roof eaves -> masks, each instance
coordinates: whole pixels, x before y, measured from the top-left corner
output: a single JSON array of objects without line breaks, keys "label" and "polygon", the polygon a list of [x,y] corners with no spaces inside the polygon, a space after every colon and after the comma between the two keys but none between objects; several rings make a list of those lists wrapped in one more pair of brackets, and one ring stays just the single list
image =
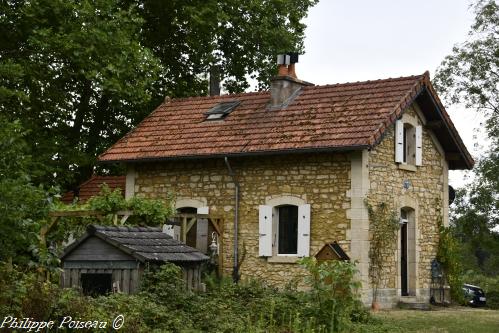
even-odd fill
[{"label": "roof eaves", "polygon": [[127,159],[103,160],[99,160],[99,163],[105,164],[110,163],[127,163],[150,162],[172,161],[177,160],[208,159],[231,157],[248,157],[261,156],[278,155],[293,154],[314,153],[333,152],[356,151],[370,148],[371,146],[366,144],[366,145],[336,146],[326,147],[304,148],[283,149],[277,150],[258,151],[250,152],[224,153],[191,155],[185,155],[165,157],[150,157]]},{"label": "roof eaves", "polygon": [[443,121],[454,142],[458,148],[461,154],[468,169],[472,169],[474,165],[474,160],[468,151],[464,143],[458,133],[438,96],[435,91],[428,77],[426,77],[425,83],[424,87],[428,93],[439,115]]},{"label": "roof eaves", "polygon": [[96,230],[94,234],[97,237],[122,251],[138,260],[142,262],[145,262],[144,258],[133,250],[124,245],[108,236],[104,233],[99,231],[100,230]]}]

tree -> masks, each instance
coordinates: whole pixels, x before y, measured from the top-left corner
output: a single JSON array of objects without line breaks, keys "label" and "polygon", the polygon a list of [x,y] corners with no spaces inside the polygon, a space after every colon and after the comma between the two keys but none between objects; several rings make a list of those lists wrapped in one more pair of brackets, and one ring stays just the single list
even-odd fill
[{"label": "tree", "polygon": [[2,42],[0,46],[0,111],[8,119],[20,119],[23,126],[31,132],[28,141],[38,173],[34,175],[36,180],[49,184],[57,180],[66,186],[86,178],[92,173],[96,156],[120,137],[144,116],[144,106],[152,96],[151,87],[160,70],[160,65],[151,52],[140,44],[139,33],[142,21],[133,7],[121,8],[119,2],[114,0],[84,1],[43,0],[27,1],[10,0],[1,2],[0,26],[2,33]]},{"label": "tree", "polygon": [[142,37],[144,44],[151,49],[163,65],[164,70],[157,84],[165,90],[163,96],[181,97],[206,94],[208,86],[205,74],[219,75],[224,84],[224,88],[230,92],[242,92],[249,87],[249,78],[257,79],[261,89],[268,86],[270,77],[276,73],[276,54],[288,51],[303,52],[303,44],[305,25],[301,22],[310,7],[316,4],[318,0],[254,0],[250,1],[230,0],[225,1],[209,0],[193,0],[189,1],[175,0],[166,2],[159,0],[123,0],[128,4],[135,4],[141,16],[145,21]]},{"label": "tree", "polygon": [[461,189],[458,193],[455,207],[453,213],[453,222],[456,234],[463,244],[463,256],[470,255],[468,268],[477,267],[489,273],[497,272],[487,268],[495,255],[499,254],[499,250],[496,245],[499,235],[492,229],[499,225],[499,167],[499,5],[493,0],[477,0],[473,6],[476,17],[468,36],[468,40],[461,44],[454,46],[452,54],[446,57],[438,69],[435,79],[435,84],[440,93],[451,103],[463,103],[468,107],[483,112],[486,118],[486,128],[491,144],[487,152],[481,158],[475,168],[476,178],[466,189]]},{"label": "tree", "polygon": [[20,119],[24,128],[31,130],[28,140],[36,167],[35,181],[47,183],[59,182],[63,188],[69,188],[88,178],[95,169],[96,156],[114,143],[156,107],[166,96],[181,97],[207,94],[208,73],[219,76],[228,92],[239,92],[249,88],[249,78],[257,79],[261,87],[265,87],[275,70],[275,55],[285,51],[302,51],[305,25],[300,22],[308,10],[318,0],[286,0],[222,1],[208,0],[172,1],[150,0],[69,0],[3,0],[0,6],[0,112],[10,119]]},{"label": "tree", "polygon": [[27,146],[24,140],[25,133],[22,129],[19,122],[9,122],[4,118],[0,117],[0,173],[0,261],[8,261],[14,259],[15,262],[23,262],[29,258],[28,248],[37,242],[37,233],[39,226],[38,222],[47,216],[49,203],[43,190],[32,185],[29,176],[29,170],[31,166],[31,160],[27,154]]}]

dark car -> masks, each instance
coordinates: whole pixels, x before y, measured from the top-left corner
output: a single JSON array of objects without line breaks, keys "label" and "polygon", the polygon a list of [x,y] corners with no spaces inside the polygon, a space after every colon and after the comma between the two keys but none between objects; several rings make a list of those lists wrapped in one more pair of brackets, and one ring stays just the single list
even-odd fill
[{"label": "dark car", "polygon": [[486,297],[484,292],[480,287],[468,284],[464,284],[463,287],[464,294],[467,304],[474,307],[482,306],[486,306]]}]

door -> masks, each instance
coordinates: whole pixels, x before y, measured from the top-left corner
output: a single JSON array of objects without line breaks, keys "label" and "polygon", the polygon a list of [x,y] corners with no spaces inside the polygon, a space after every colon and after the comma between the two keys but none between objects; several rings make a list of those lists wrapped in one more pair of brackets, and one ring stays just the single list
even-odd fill
[{"label": "door", "polygon": [[402,227],[401,228],[401,261],[400,259],[401,267],[401,295],[404,296],[408,296],[408,273],[407,250],[407,238],[408,230],[407,223],[403,223]]}]

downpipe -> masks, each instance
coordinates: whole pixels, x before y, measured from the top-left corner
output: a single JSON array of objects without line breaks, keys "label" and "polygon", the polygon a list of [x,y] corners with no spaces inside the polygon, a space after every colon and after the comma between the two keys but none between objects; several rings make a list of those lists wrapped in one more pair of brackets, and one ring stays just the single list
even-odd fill
[{"label": "downpipe", "polygon": [[239,218],[238,214],[239,210],[239,193],[240,187],[239,183],[236,178],[229,162],[228,157],[225,157],[224,159],[230,176],[235,186],[235,202],[234,225],[234,245],[233,252],[234,262],[232,276],[234,282],[237,283],[240,278],[239,272],[238,253],[238,226]]}]

